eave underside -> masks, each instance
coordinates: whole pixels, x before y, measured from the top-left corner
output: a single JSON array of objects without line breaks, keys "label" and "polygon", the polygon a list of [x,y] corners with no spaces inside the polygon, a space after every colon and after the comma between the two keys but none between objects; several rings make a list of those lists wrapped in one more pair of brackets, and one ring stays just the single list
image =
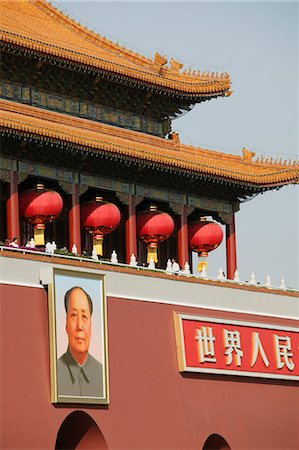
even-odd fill
[{"label": "eave underside", "polygon": [[[18,82],[29,74],[31,83],[34,81],[34,85],[43,87],[43,79],[48,89],[58,93],[68,93],[64,87],[70,88],[73,96],[83,96],[79,89],[84,89],[84,96],[87,100],[88,93],[92,93],[92,98],[103,102],[103,91],[105,98],[104,103],[107,103],[107,91],[113,94],[113,103],[120,102],[120,107],[133,105],[137,112],[160,118],[180,116],[181,111],[189,111],[195,104],[226,96],[226,91],[214,91],[212,85],[199,92],[187,92],[182,90],[160,86],[152,82],[147,82],[124,75],[72,61],[35,51],[26,48],[0,41],[0,46],[3,53],[1,75],[5,79],[7,71],[10,80],[14,79]],[[122,98],[125,105],[121,105]],[[24,77],[19,78],[22,73]]]}]

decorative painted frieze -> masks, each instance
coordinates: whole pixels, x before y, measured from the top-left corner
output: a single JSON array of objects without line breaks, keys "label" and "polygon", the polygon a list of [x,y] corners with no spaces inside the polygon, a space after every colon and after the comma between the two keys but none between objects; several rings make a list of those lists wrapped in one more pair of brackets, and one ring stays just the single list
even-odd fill
[{"label": "decorative painted frieze", "polygon": [[147,117],[116,109],[99,104],[95,104],[78,99],[73,99],[66,96],[58,95],[35,88],[24,86],[8,81],[2,81],[0,84],[0,97],[11,100],[55,111],[61,112],[88,119],[125,128],[159,136],[163,136],[163,124]]}]

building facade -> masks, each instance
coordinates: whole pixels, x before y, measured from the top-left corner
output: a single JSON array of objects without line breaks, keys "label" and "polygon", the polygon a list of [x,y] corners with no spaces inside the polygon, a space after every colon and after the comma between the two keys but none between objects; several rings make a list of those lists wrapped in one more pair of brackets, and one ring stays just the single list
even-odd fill
[{"label": "building facade", "polygon": [[[244,148],[240,157],[185,145],[171,128],[171,120],[196,104],[215,98],[231,96],[229,74],[203,73],[185,70],[180,62],[157,53],[152,60],[128,50],[86,29],[43,0],[3,2],[4,14],[1,23],[2,60],[0,89],[1,127],[1,156],[0,160],[1,204],[1,362],[1,448],[212,449],[275,449],[298,448],[299,442],[295,413],[298,403],[299,358],[298,353],[298,292],[239,282],[236,274],[237,262],[235,216],[242,202],[262,192],[299,182],[298,165],[286,162],[254,159],[254,153]],[[62,402],[56,392],[59,381],[57,366],[60,327],[58,323],[62,299],[56,291],[55,270],[81,280],[98,278],[105,288],[101,297],[103,338],[101,358],[106,378],[106,396]],[[190,247],[190,228],[196,223],[200,231],[205,216],[211,223],[225,225],[226,276],[217,280],[190,275],[191,252],[196,248],[203,260],[217,245],[214,235],[204,234],[202,243]],[[5,244],[15,237],[19,240],[19,249]],[[179,271],[171,271],[171,260],[178,261]],[[142,232],[141,217],[146,217],[147,231]],[[59,247],[46,252],[46,241]],[[91,220],[90,216],[101,209],[102,214]],[[165,218],[173,225],[171,233],[167,228]],[[96,332],[98,323],[94,320],[91,329]],[[158,224],[148,225],[153,218]],[[117,256],[109,261],[114,250]]]}]

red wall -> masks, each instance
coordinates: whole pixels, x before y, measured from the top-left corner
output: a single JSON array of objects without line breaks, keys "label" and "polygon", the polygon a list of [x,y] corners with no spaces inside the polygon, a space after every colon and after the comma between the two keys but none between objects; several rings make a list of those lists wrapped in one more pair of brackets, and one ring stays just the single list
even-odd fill
[{"label": "red wall", "polygon": [[[178,373],[172,312],[174,311],[243,320],[249,318],[239,314],[210,312],[192,308],[117,299],[108,299],[108,319],[110,390],[110,406],[77,408],[89,414],[100,428],[109,449],[201,449],[209,435],[216,433],[224,437],[232,449],[299,449],[298,414],[299,396],[298,383],[224,376],[182,375]],[[1,334],[0,338],[1,360],[1,401],[0,408],[1,418],[0,449],[54,449],[59,426],[75,408],[56,407],[50,403],[47,295],[43,289],[2,285],[0,291]],[[268,318],[266,322],[296,327],[295,322]],[[85,439],[88,443],[97,432],[93,428]],[[252,320],[261,322],[261,318],[251,316]],[[85,448],[83,439],[78,448]]]}]

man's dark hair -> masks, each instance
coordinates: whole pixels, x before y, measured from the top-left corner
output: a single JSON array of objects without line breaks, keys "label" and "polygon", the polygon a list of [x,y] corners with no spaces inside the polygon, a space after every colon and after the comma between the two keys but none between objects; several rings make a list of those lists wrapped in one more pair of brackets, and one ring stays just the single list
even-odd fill
[{"label": "man's dark hair", "polygon": [[64,303],[66,312],[67,314],[68,308],[68,304],[70,295],[74,289],[79,289],[85,294],[88,301],[88,303],[90,311],[90,315],[92,315],[93,311],[93,304],[90,296],[83,288],[78,286],[74,286],[66,292],[64,299]]}]

